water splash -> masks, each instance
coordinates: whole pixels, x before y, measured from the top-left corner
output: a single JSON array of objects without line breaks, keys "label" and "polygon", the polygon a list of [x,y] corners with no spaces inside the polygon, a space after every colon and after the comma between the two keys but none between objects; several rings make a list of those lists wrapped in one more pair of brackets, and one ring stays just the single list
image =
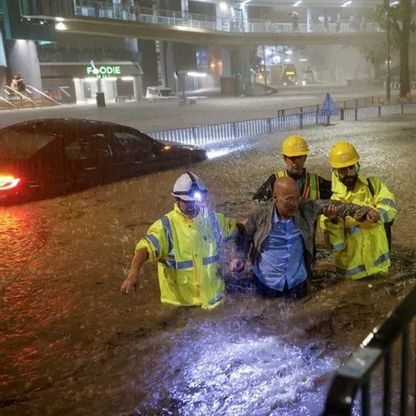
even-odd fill
[{"label": "water splash", "polygon": [[320,387],[322,378],[335,370],[339,364],[336,359],[329,357],[321,357],[321,353],[310,348],[303,348],[287,342],[278,336],[262,335],[239,326],[233,329],[233,324],[220,325],[202,324],[196,333],[180,334],[180,340],[175,337],[173,350],[160,360],[150,373],[146,377],[149,389],[154,392],[148,403],[140,405],[136,410],[141,414],[147,414],[157,409],[163,414],[196,415],[290,415],[291,407],[297,406],[293,414],[299,414],[299,402],[305,393],[309,395],[308,406],[303,405],[302,415],[317,414],[324,401],[324,393]]}]

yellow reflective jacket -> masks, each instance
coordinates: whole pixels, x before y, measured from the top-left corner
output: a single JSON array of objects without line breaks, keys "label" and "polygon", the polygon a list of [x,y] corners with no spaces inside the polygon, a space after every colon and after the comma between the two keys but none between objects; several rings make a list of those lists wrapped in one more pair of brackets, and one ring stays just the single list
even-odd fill
[{"label": "yellow reflective jacket", "polygon": [[393,220],[397,213],[394,196],[378,178],[374,177],[370,178],[374,192],[374,196],[369,187],[367,178],[360,174],[353,191],[349,191],[333,172],[332,177],[332,187],[333,195],[330,199],[374,207],[379,213],[380,217],[378,223],[358,222],[351,217],[343,219],[338,218],[338,222],[334,224],[323,215],[321,219],[321,226],[323,230],[328,232],[331,245],[335,253],[335,261],[338,273],[352,279],[359,279],[380,272],[387,272],[390,265],[390,254],[384,224]]},{"label": "yellow reflective jacket", "polygon": [[191,219],[182,213],[176,203],[174,209],[151,225],[145,237],[137,243],[136,249],[145,248],[149,254],[148,262],[158,261],[158,275],[162,302],[184,306],[201,306],[205,308],[215,307],[224,295],[224,284],[218,273],[219,249],[221,243],[234,239],[238,233],[235,220],[228,219],[222,214],[203,208],[196,218]]}]

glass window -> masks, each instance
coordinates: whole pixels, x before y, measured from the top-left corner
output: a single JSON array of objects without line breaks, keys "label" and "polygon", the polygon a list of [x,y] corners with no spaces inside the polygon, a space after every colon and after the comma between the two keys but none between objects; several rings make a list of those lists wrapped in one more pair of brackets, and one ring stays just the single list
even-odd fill
[{"label": "glass window", "polygon": [[9,128],[1,130],[0,134],[0,157],[7,159],[28,159],[56,138],[56,134],[45,132],[35,132],[24,129],[24,130],[17,128]]},{"label": "glass window", "polygon": [[95,154],[94,149],[90,142],[85,139],[78,139],[65,146],[64,150],[69,159],[74,160],[92,159],[95,158]]},{"label": "glass window", "polygon": [[145,149],[149,150],[151,148],[152,142],[149,138],[144,135],[136,134],[132,132],[124,131],[114,131],[114,135],[118,143],[122,149],[126,152],[133,152],[141,149]]}]

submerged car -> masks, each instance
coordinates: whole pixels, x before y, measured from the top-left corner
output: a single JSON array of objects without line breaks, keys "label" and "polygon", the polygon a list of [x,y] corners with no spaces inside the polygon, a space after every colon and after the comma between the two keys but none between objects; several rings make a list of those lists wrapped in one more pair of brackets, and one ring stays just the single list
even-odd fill
[{"label": "submerged car", "polygon": [[201,149],[163,143],[155,140],[139,130],[114,123],[79,119],[61,119],[32,120],[9,126],[0,130],[0,204],[16,203],[51,196],[110,182],[133,177],[146,173],[172,167],[185,165],[206,159],[205,151]]},{"label": "submerged car", "polygon": [[158,101],[159,100],[165,101],[174,100],[179,100],[180,98],[179,96],[175,95],[171,89],[167,87],[159,86],[152,86],[147,88],[146,93],[146,100],[150,100],[150,101],[154,100]]}]

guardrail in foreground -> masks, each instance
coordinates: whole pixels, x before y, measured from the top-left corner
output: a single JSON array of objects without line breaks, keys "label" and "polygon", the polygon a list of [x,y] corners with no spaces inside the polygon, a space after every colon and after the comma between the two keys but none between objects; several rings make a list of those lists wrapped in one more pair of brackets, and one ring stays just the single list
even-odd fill
[{"label": "guardrail in foreground", "polygon": [[[414,351],[409,355],[410,336],[409,338],[410,324],[416,313],[416,288],[415,286],[395,310],[390,313],[385,321],[371,332],[351,357],[337,372],[330,387],[323,416],[336,416],[351,415],[354,404],[361,415],[380,414],[384,416],[395,414],[405,415],[416,414],[416,404],[414,399],[409,407],[409,377],[413,380],[410,384],[414,386]],[[382,383],[381,389],[383,394],[376,413],[372,412],[372,406],[371,381]],[[395,343],[399,338],[401,342],[399,357],[400,367],[392,366]],[[375,372],[381,369],[376,365],[383,361],[382,376],[375,381]],[[396,384],[400,384],[397,403],[394,407]],[[395,378],[394,368],[400,368],[400,374]],[[361,393],[360,403],[356,403],[357,392]],[[412,365],[413,371],[409,368],[410,360]],[[412,407],[413,413],[408,408]]]},{"label": "guardrail in foreground", "polygon": [[414,106],[414,103],[400,103],[391,105],[377,105],[366,107],[342,108],[333,115],[328,111],[316,106],[314,111],[304,111],[303,108],[288,110],[279,110],[276,117],[238,121],[191,127],[147,132],[147,134],[156,139],[167,142],[174,142],[189,145],[201,146],[213,143],[245,138],[263,134],[270,134],[275,132],[299,129],[315,125],[322,124],[328,125],[333,122],[338,121],[354,121],[385,116],[397,114],[404,114],[406,109],[410,106]]}]

